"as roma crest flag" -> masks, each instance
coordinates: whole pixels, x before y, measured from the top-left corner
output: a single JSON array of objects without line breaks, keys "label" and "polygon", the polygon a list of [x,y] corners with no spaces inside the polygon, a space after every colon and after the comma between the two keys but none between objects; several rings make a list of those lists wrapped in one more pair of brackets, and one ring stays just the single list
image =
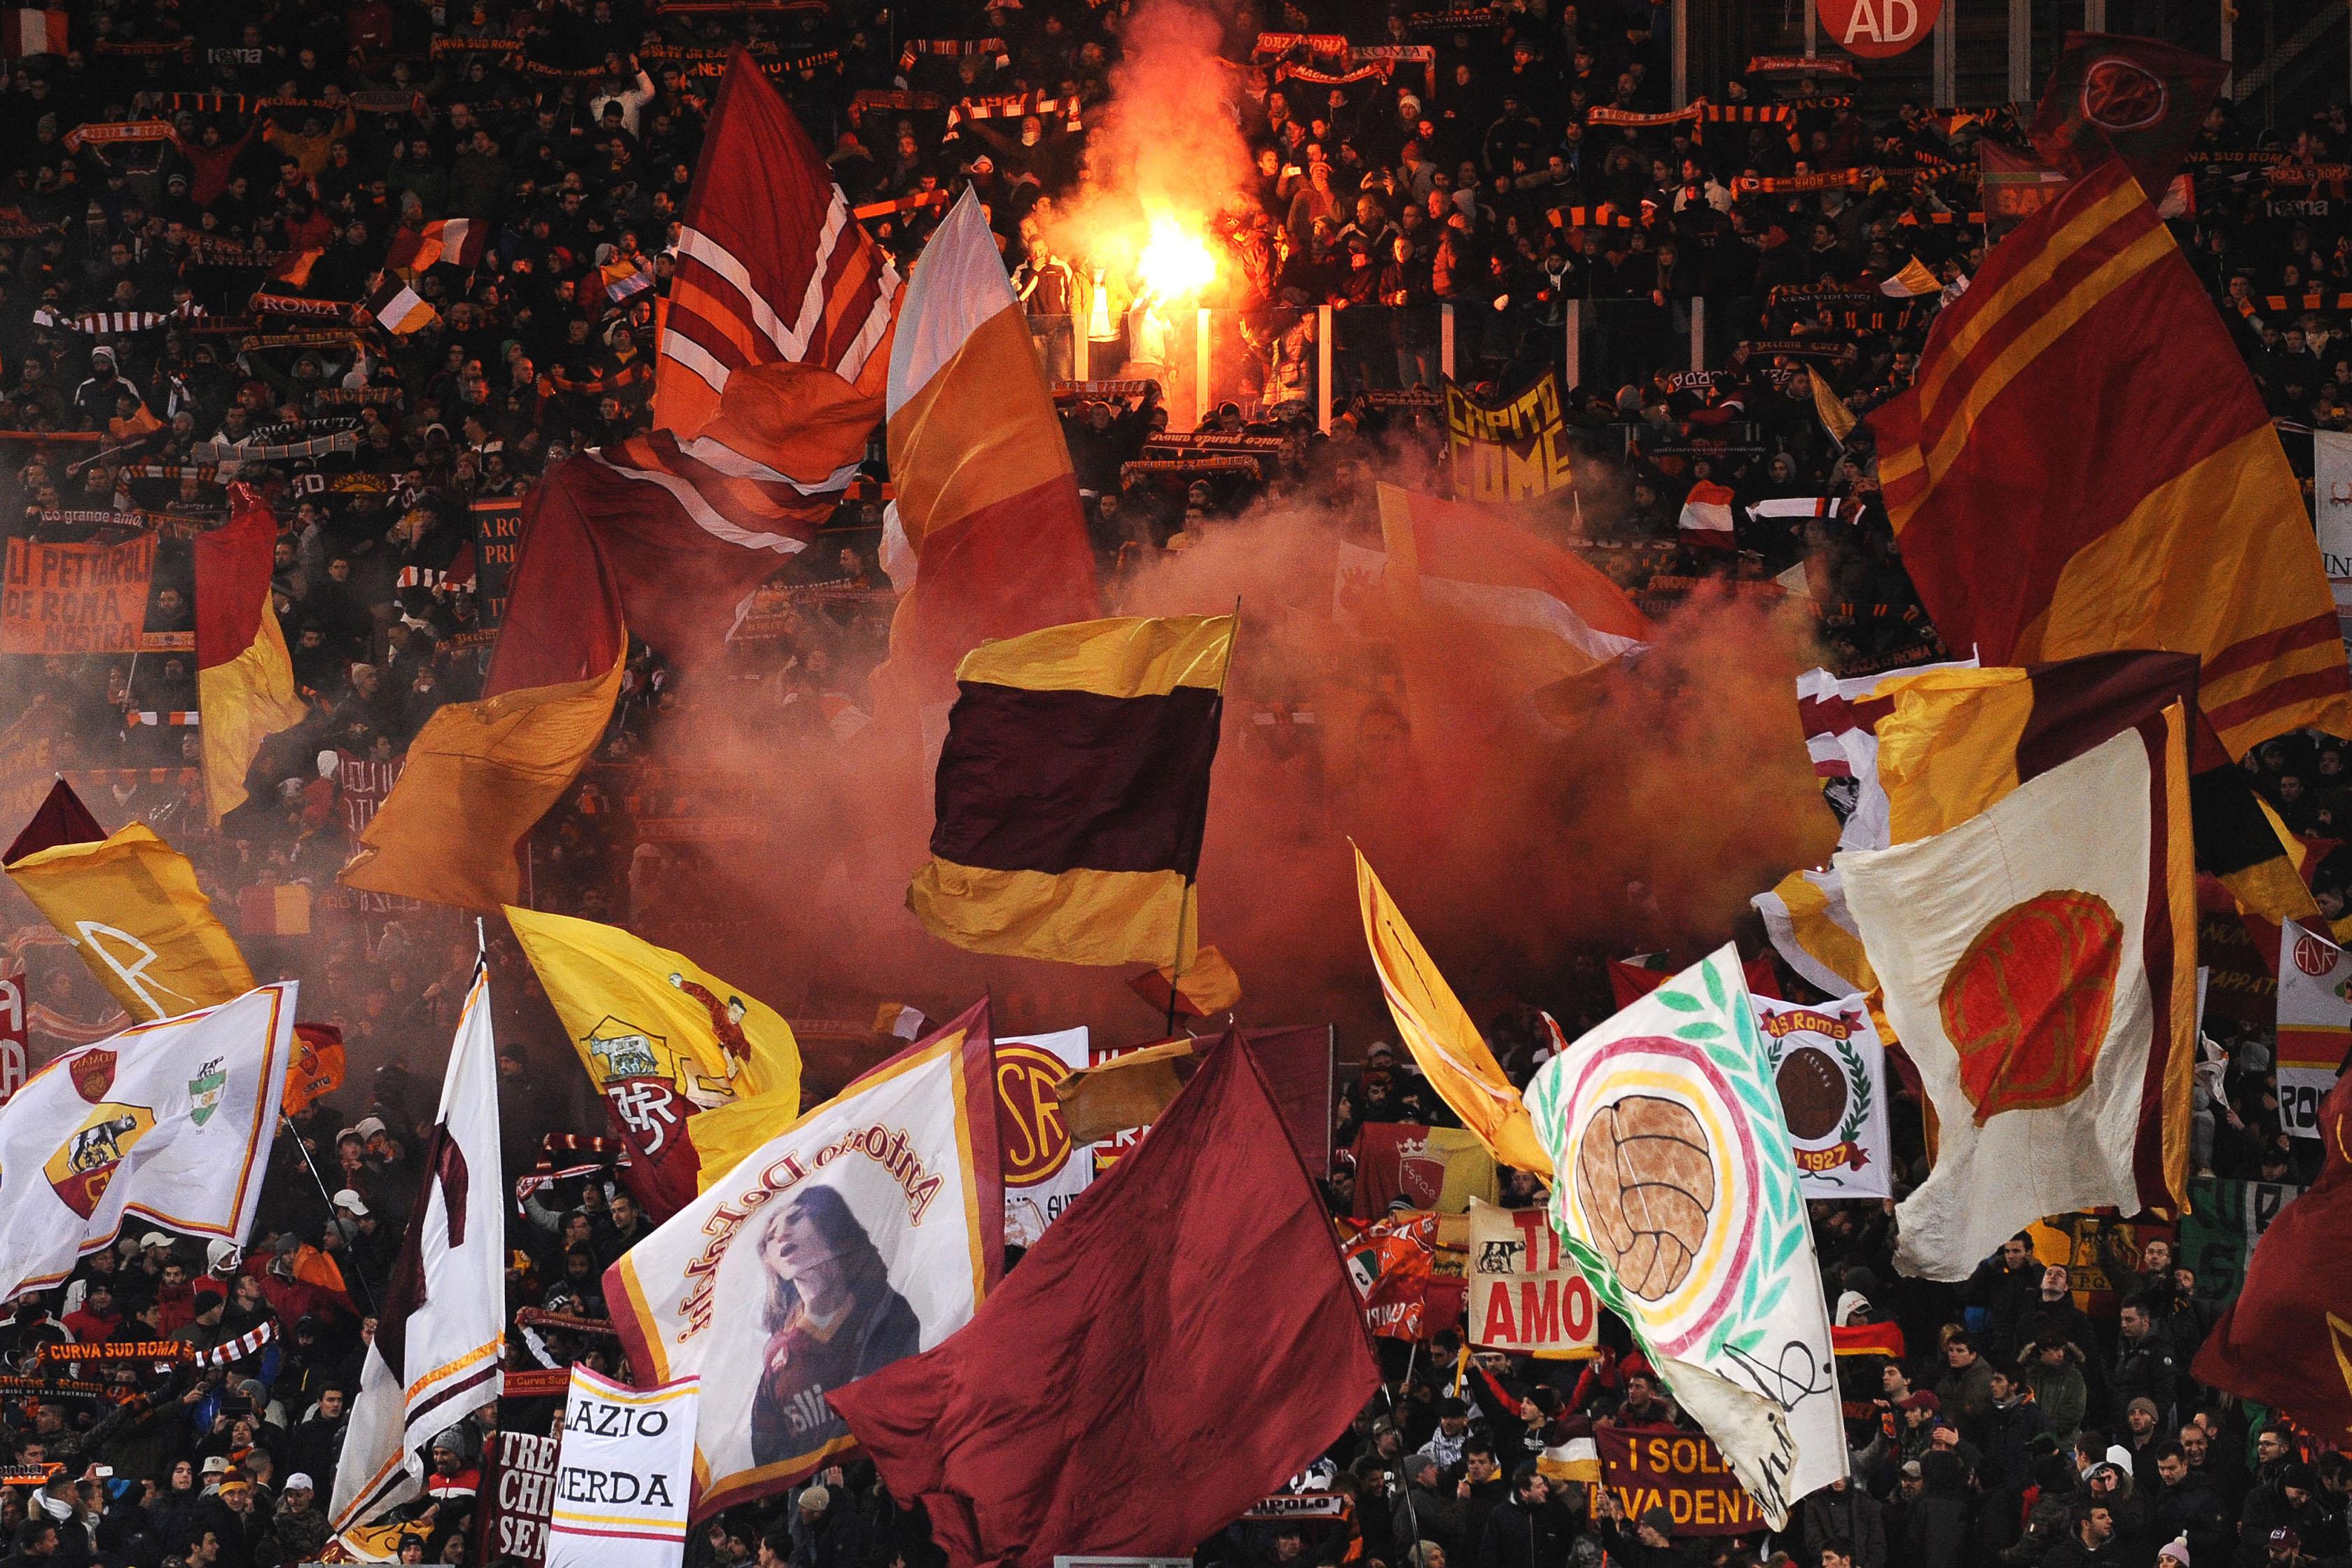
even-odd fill
[{"label": "as roma crest flag", "polygon": [[910,885],[907,904],[933,934],[971,950],[1097,966],[1168,961],[1189,969],[1197,947],[1197,873],[1235,618],[1232,617],[1117,618],[1059,626],[982,646],[964,657],[938,772],[931,858]]},{"label": "as roma crest flag", "polygon": [[702,969],[681,954],[654,946],[615,926],[509,906],[504,911],[630,1155],[621,1177],[657,1221],[667,1218],[734,1162],[723,1156],[706,1167],[698,1155],[697,1121],[705,1113],[760,1099],[761,1122],[748,1144],[752,1148],[799,1116],[800,1053],[790,1024],[760,999]]},{"label": "as roma crest flag", "polygon": [[2227,64],[2151,38],[2068,31],[2060,61],[2043,92],[2029,135],[2042,162],[2063,176],[2078,179],[2109,158],[2122,162],[2153,200],[2165,190],[2230,71]]},{"label": "as roma crest flag", "polygon": [[160,1019],[233,999],[251,990],[255,981],[233,938],[199,886],[193,865],[143,822],[133,822],[108,836],[62,779],[4,856],[8,877],[76,950],[95,977],[135,1021]]},{"label": "as roma crest flag", "polygon": [[1914,387],[1874,413],[1884,497],[1907,569],[1947,644],[1975,647],[1986,664],[2025,664],[2138,648],[2193,652],[2201,659],[2198,702],[2231,757],[2299,726],[2352,735],[2352,680],[2308,511],[2258,392],[2209,297],[2124,160],[2106,161],[1998,246],[1964,295],[1936,319]]},{"label": "as roma crest flag", "polygon": [[229,486],[230,522],[194,540],[195,659],[206,809],[214,822],[247,800],[245,774],[266,737],[301,722],[309,711],[296,695],[289,655],[271,601],[273,550],[278,530],[274,513],[247,486]]},{"label": "as roma crest flag", "polygon": [[[1917,1069],[1940,1132],[1934,1171],[1898,1209],[1897,1267],[1913,1275],[1961,1281],[2003,1239],[2043,1215],[2113,1205],[2126,1214],[2186,1199],[2189,1094],[2195,1054],[2195,893],[2187,771],[2196,676],[2188,655],[2126,653],[2020,672],[1957,671],[1940,679],[1979,683],[1974,697],[1935,731],[1912,732],[1903,703],[1880,726],[1880,771],[1891,800],[1896,847],[1835,857],[1894,1030]],[[1938,831],[1913,840],[1906,823],[1930,810]]]},{"label": "as roma crest flag", "polygon": [[2308,1430],[2339,1446],[2352,1436],[2352,1272],[2344,1266],[2344,1239],[2352,1233],[2352,1076],[2347,1076],[2322,1103],[2317,1115],[2324,1158],[2316,1180],[2273,1219],[2248,1258],[2242,1287],[2195,1356],[2190,1372],[2199,1381],[2282,1410]]},{"label": "as roma crest flag", "polygon": [[160,1224],[188,1236],[243,1245],[257,1211],[291,1051],[296,986],[285,981],[249,991],[225,1004],[131,1030],[60,1057],[34,1074],[0,1110],[0,1299],[65,1280],[80,1256],[110,1244],[128,1222]]},{"label": "as roma crest flag", "polygon": [[1050,1568],[1058,1553],[1181,1556],[1318,1458],[1380,1385],[1380,1375],[1321,1197],[1286,1132],[1275,1100],[1237,1031],[1229,1031],[1152,1132],[1076,1200],[952,1340],[839,1389],[831,1399],[897,1499],[922,1501],[952,1568]]}]

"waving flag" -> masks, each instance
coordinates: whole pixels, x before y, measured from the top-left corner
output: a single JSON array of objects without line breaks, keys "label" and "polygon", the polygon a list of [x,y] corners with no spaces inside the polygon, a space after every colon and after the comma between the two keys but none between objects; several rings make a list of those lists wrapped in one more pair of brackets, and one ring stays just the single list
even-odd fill
[{"label": "waving flag", "polygon": [[246,800],[245,775],[266,737],[301,722],[309,711],[296,695],[289,653],[271,601],[272,556],[278,528],[273,512],[247,486],[229,486],[229,525],[200,536],[193,543],[195,596],[195,649],[206,805],[214,822]]},{"label": "waving flag", "polygon": [[1578,556],[1479,505],[1425,496],[1381,482],[1376,488],[1386,554],[1380,566],[1391,602],[1473,622],[1513,669],[1525,670],[1529,689],[1576,674],[1643,648],[1654,637],[1654,627],[1614,582]]},{"label": "waving flag", "polygon": [[1734,493],[1727,487],[1712,481],[1700,481],[1693,486],[1685,501],[1678,520],[1678,536],[1687,549],[1737,549]]},{"label": "waving flag", "polygon": [[739,50],[719,82],[680,228],[673,278],[658,336],[654,402],[656,425],[691,438],[713,418],[731,375],[748,367],[786,361],[830,369],[869,398],[881,394],[898,279],[884,254],[858,225],[796,118],[750,56]]},{"label": "waving flag", "polygon": [[1913,388],[1874,413],[1885,499],[1906,565],[1947,644],[1975,647],[1987,664],[2019,664],[2157,647],[2200,655],[2199,705],[2232,757],[2300,726],[2352,735],[2352,680],[2307,507],[2252,380],[2205,290],[2122,158],[2092,170],[1998,246],[1964,295],[1936,319]]},{"label": "waving flag", "polygon": [[336,1473],[331,1517],[338,1531],[373,1521],[388,1510],[421,1494],[427,1446],[436,1436],[499,1396],[506,1318],[505,1180],[501,1162],[496,1051],[487,970],[478,966],[460,1016],[446,1068],[436,1120],[415,1161],[422,1186],[379,1310],[378,1328],[367,1349]]},{"label": "waving flag", "polygon": [[438,220],[425,224],[421,230],[404,229],[395,234],[386,256],[386,268],[413,276],[442,262],[469,267],[478,266],[486,253],[491,227],[490,222],[479,217]]},{"label": "waving flag", "polygon": [[768,1132],[798,1117],[801,1061],[797,1042],[788,1023],[758,998],[702,969],[682,955],[653,945],[613,925],[509,906],[504,912],[631,1155],[622,1177],[656,1219],[666,1219],[734,1162],[700,1166],[691,1124],[707,1113],[762,1098]]},{"label": "waving flag", "polygon": [[1234,620],[1225,617],[1113,618],[1052,628],[977,648],[964,658],[938,770],[931,857],[909,885],[908,905],[932,934],[970,950],[1104,966],[1167,957],[1181,971],[1197,951],[1197,875]]},{"label": "waving flag", "polygon": [[957,661],[982,643],[1092,618],[1100,612],[1093,560],[1070,457],[1027,327],[978,198],[968,190],[929,240],[909,286],[888,361],[888,453],[897,493],[886,515],[881,560],[903,596],[892,623],[890,679],[922,706],[944,702]]},{"label": "waving flag", "polygon": [[160,1019],[230,1000],[251,990],[256,983],[232,936],[199,885],[194,866],[143,822],[134,821],[108,836],[63,779],[58,779],[32,821],[5,852],[5,874],[81,956],[92,975],[134,1020]]},{"label": "waving flag", "polygon": [[[1959,671],[1935,678],[1974,685],[1962,706],[1921,703],[1918,723],[1902,706],[1878,728],[1897,845],[1885,851],[1842,851],[1836,860],[1895,1032],[1916,1068],[1940,1129],[1935,1168],[1899,1209],[1898,1267],[1908,1274],[1960,1281],[2004,1239],[2042,1215],[2102,1206],[2179,1208],[2187,1193],[2189,1101],[2195,1052],[2195,904],[2186,760],[2196,673],[2188,654],[2119,654],[2016,671]],[[1935,831],[1906,842],[1913,821]]]},{"label": "waving flag", "polygon": [[1684,1409],[1696,1418],[1777,1530],[1804,1495],[1848,1471],[1829,1321],[1787,1124],[1735,948],[1727,946],[1567,1047],[1538,1071],[1525,1101],[1557,1175],[1548,1212],[1565,1249],[1598,1299],[1620,1317]]},{"label": "waving flag", "polygon": [[185,1234],[243,1245],[255,1216],[291,1053],[296,985],[284,982],[254,989],[219,1006],[131,1030],[63,1055],[37,1072],[0,1107],[0,1299],[65,1280],[81,1255],[103,1248],[131,1220],[164,1225]]}]

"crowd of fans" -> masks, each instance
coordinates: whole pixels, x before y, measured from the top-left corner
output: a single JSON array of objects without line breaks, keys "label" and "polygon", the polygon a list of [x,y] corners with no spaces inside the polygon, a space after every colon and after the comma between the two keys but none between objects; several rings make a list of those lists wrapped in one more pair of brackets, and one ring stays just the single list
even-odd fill
[{"label": "crowd of fans", "polygon": [[[1869,436],[1828,434],[1809,371],[1863,413],[1906,384],[1929,323],[1984,256],[1979,142],[2022,146],[2016,118],[1879,102],[1844,69],[1767,70],[1707,86],[1713,112],[1630,126],[1612,118],[1669,111],[1659,7],[1607,0],[1429,15],[1315,0],[1229,17],[1223,61],[1256,178],[1215,221],[1223,372],[1190,394],[1223,447],[1170,431],[1165,305],[1053,242],[1135,13],[1134,0],[672,6],[638,0],[106,3],[65,12],[68,52],[10,59],[0,111],[0,518],[11,537],[66,542],[161,535],[150,633],[194,625],[185,538],[223,517],[225,479],[254,483],[278,512],[275,604],[311,717],[263,747],[244,805],[211,828],[198,795],[194,661],[184,650],[8,660],[5,795],[16,806],[61,768],[169,833],[225,909],[257,887],[310,889],[310,931],[276,950],[373,1073],[292,1120],[247,1253],[135,1231],[0,1322],[5,1456],[5,1564],[284,1564],[315,1558],[373,1306],[398,1246],[433,1091],[400,1063],[439,1059],[474,961],[474,941],[421,908],[341,892],[332,876],[427,716],[478,691],[501,587],[478,525],[568,455],[646,425],[655,308],[719,69],[739,44],[764,60],[871,230],[905,261],[966,183],[982,194],[1050,374],[1066,380],[1060,404],[1102,571],[1109,582],[1252,510],[1297,502],[1373,537],[1372,475],[1439,481],[1438,371],[1504,392],[1561,371],[1579,488],[1546,505],[1547,522],[1638,592],[1710,571],[1761,582],[1803,562],[1826,661],[1857,673],[1937,653],[1876,507]],[[1319,1479],[1352,1503],[1339,1524],[1238,1525],[1201,1547],[1202,1563],[1511,1568],[1798,1562],[1807,1568],[2298,1567],[2347,1562],[2347,1457],[2191,1380],[2187,1367],[2217,1304],[2164,1241],[2105,1263],[2120,1309],[2086,1313],[2074,1281],[2011,1242],[1957,1290],[1895,1277],[1887,1203],[1816,1205],[1814,1239],[1840,1322],[1897,1322],[1916,1354],[1843,1363],[1853,1472],[1770,1538],[1695,1540],[1536,1470],[1536,1457],[1586,1424],[1692,1426],[1622,1339],[1585,1364],[1478,1355],[1455,1389],[1459,1336],[1384,1344],[1391,1386],[1334,1448]],[[633,828],[666,797],[659,737],[715,709],[780,745],[855,735],[891,601],[874,560],[887,474],[878,452],[820,543],[756,599],[723,671],[682,683],[641,645],[597,765],[535,841],[541,905],[622,918],[656,846]],[[2265,128],[2223,103],[2199,131],[2179,236],[2233,328],[2299,466],[2305,428],[2352,428],[2352,362],[2334,351],[2352,291],[2346,110]],[[515,1335],[514,1364],[615,1363],[598,1281],[651,1221],[601,1175],[542,1186],[514,1211],[510,1306],[558,1314]],[[854,1460],[770,1508],[731,1510],[691,1541],[695,1568],[921,1568],[937,1554]],[[2200,1174],[2292,1184],[2311,1156],[2282,1137],[2264,1027],[2215,1023],[2197,1094]],[[2317,844],[2321,906],[2343,913],[2352,784],[2336,741],[2294,736],[2247,762],[2288,826]],[[533,1170],[545,1135],[598,1125],[559,1040],[505,1049],[509,1173]],[[438,319],[406,337],[351,324],[396,247],[446,217],[488,225],[480,262],[433,265],[415,279]],[[469,1562],[488,1424],[471,1420],[438,1438],[408,1558]],[[1335,1109],[1343,1144],[1366,1121],[1451,1119],[1410,1068],[1376,1048]],[[208,1352],[268,1324],[275,1337],[220,1366],[146,1359],[42,1368],[43,1344],[169,1339]],[[1701,481],[1734,491],[1738,549],[1699,558],[1679,547],[1682,500]],[[40,953],[35,991],[55,1018],[94,1011],[62,955]],[[1260,28],[1428,48],[1428,58],[1341,56]],[[1833,515],[1799,524],[1749,518],[1747,502],[1834,497]],[[1924,1168],[1916,1103],[1896,1115],[1906,1176]],[[493,945],[499,994],[530,992],[517,956]],[[1497,1051],[1522,1071],[1535,1041],[1507,1016]],[[1916,259],[1945,293],[1881,291]],[[545,1430],[545,1401],[509,1399],[504,1422]],[[1248,457],[1204,470],[1154,465],[1214,450]],[[912,38],[996,41],[901,53]],[[1316,384],[1328,319],[1332,385]]]}]

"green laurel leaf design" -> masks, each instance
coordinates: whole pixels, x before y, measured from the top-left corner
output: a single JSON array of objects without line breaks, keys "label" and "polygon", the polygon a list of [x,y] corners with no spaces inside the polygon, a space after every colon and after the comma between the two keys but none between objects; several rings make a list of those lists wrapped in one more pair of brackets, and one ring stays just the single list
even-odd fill
[{"label": "green laurel leaf design", "polygon": [[1675,1034],[1676,1038],[1696,1040],[1706,1040],[1720,1037],[1724,1032],[1720,1026],[1705,1022],[1695,1022],[1676,1029]]},{"label": "green laurel leaf design", "polygon": [[1662,988],[1650,994],[1665,1006],[1676,1011],[1688,1012],[1705,1011],[1705,1004],[1685,993],[1670,989]]}]

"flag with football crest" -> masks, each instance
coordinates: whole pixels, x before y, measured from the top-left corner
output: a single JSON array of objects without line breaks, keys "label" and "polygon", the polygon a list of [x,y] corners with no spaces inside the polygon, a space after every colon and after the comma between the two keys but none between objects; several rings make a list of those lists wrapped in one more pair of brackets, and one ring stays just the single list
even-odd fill
[{"label": "flag with football crest", "polygon": [[1566,1249],[1601,1301],[1624,1321],[1677,1401],[1699,1421],[1777,1531],[1804,1495],[1848,1471],[1830,1326],[1788,1129],[1736,948],[1727,946],[1583,1036],[1540,1068],[1524,1097],[1558,1175],[1548,1212]]},{"label": "flag with football crest", "polygon": [[0,1108],[0,1300],[58,1283],[71,1272],[79,1256],[107,1246],[131,1219],[242,1247],[252,1223],[293,1050],[296,985],[286,981],[251,990],[229,1002],[132,1029],[63,1055],[38,1071]]}]

